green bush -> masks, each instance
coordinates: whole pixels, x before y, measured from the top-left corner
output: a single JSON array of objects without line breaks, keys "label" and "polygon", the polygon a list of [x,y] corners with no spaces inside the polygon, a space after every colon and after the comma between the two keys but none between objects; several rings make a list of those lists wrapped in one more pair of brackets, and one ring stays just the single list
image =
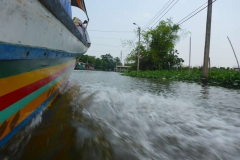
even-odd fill
[{"label": "green bush", "polygon": [[[156,71],[138,71],[140,72],[135,71],[131,71],[122,73],[122,75],[134,77],[145,78],[170,80],[171,81],[181,81],[192,82],[201,83],[202,73],[202,71],[198,68],[193,68],[190,72],[190,74],[187,70],[177,71],[170,71],[166,70]],[[240,88],[240,76],[238,72],[233,70],[225,69],[220,69],[218,70],[214,69],[209,72],[209,79],[208,81],[210,85],[214,85],[226,87],[231,88]]]}]

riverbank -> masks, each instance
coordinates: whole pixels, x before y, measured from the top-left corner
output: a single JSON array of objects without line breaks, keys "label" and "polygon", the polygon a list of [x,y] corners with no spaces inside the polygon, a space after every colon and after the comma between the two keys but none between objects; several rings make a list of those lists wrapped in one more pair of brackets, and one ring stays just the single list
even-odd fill
[{"label": "riverbank", "polygon": [[[174,81],[183,81],[190,82],[201,83],[202,71],[197,69],[193,70],[191,70],[190,73],[186,70],[178,71],[170,71],[166,70],[156,71],[138,71],[140,72],[134,71],[123,72],[120,74],[127,76],[145,78]],[[233,70],[224,70],[218,69],[220,70],[211,70],[209,73],[209,85],[220,86],[228,88],[232,88],[239,89],[240,87],[240,76],[238,72]]]}]

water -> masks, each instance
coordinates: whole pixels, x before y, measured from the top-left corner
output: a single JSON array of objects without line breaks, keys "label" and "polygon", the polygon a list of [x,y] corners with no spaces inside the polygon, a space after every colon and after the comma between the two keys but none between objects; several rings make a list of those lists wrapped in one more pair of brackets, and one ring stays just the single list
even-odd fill
[{"label": "water", "polygon": [[240,91],[218,87],[203,87],[197,84],[191,83],[161,81],[128,77],[122,76],[117,73],[111,72],[81,71],[74,71],[70,79],[75,85],[63,95],[56,100],[52,106],[36,117],[34,121],[20,133],[17,138],[13,139],[11,144],[2,150],[0,157],[7,159],[31,159],[40,160],[55,159],[92,160],[99,159],[108,160],[115,159],[119,160],[132,159],[130,160],[139,159],[143,160],[158,159],[170,160],[175,159],[185,159],[240,160]]}]

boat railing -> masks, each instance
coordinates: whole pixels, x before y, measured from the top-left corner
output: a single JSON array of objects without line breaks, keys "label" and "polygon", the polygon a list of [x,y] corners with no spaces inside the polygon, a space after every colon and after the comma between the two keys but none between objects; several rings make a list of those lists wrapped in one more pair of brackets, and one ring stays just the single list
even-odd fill
[{"label": "boat railing", "polygon": [[[75,35],[85,46],[90,47],[90,44],[79,31],[78,29],[73,22],[71,18],[64,8],[63,7],[59,0],[39,0],[53,15],[66,26],[71,33]],[[86,35],[88,35],[87,33]]]}]

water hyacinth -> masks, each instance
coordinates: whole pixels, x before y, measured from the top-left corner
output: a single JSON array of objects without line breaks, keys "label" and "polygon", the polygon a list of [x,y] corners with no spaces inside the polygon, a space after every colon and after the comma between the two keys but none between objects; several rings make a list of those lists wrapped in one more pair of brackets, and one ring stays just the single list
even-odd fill
[{"label": "water hyacinth", "polygon": [[[127,76],[143,78],[147,78],[163,80],[175,81],[179,81],[192,82],[201,83],[202,73],[202,72],[203,71],[195,69],[197,70],[191,70],[190,74],[187,70],[177,71],[170,71],[166,70],[156,71],[138,71],[140,72],[134,71],[123,72],[120,74]],[[209,85],[221,86],[223,87],[240,89],[240,76],[238,72],[233,70],[211,70],[209,73],[209,79],[208,81]]]}]

